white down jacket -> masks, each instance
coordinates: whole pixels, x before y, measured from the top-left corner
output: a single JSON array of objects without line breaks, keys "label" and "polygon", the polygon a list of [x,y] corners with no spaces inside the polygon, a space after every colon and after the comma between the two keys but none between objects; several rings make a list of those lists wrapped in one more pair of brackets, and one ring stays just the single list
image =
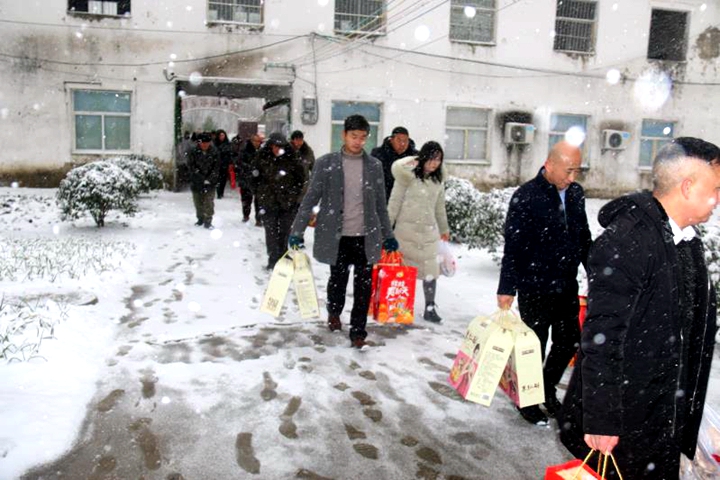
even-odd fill
[{"label": "white down jacket", "polygon": [[391,169],[395,182],[388,204],[388,211],[391,223],[394,227],[395,238],[397,239],[406,264],[418,268],[418,279],[427,280],[437,278],[439,274],[437,254],[440,235],[449,233],[445,204],[445,192],[444,179],[439,183],[429,179],[421,180],[412,172],[417,158],[413,156],[400,159],[394,162]]}]

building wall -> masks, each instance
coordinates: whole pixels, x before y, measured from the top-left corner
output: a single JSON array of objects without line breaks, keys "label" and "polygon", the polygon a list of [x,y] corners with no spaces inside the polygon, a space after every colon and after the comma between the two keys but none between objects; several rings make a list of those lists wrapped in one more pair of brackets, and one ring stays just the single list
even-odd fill
[{"label": "building wall", "polygon": [[[448,162],[450,170],[485,186],[515,183],[533,177],[547,155],[550,115],[556,113],[589,115],[585,152],[587,166],[582,184],[593,193],[610,195],[649,185],[649,175],[638,168],[642,118],[676,121],[675,135],[699,136],[718,143],[720,136],[713,114],[720,106],[718,61],[720,12],[717,3],[698,0],[668,1],[598,2],[595,55],[574,55],[553,51],[556,0],[499,1],[493,45],[472,45],[448,41],[450,3],[425,0],[397,0],[389,1],[385,36],[352,38],[333,34],[334,2],[313,0],[265,0],[264,27],[258,31],[228,24],[206,24],[207,1],[189,0],[180,3],[133,0],[129,18],[97,17],[67,13],[67,0],[25,1],[0,0],[0,64],[0,139],[4,144],[0,165],[0,180],[18,179],[24,184],[52,185],[67,168],[97,156],[73,152],[72,88],[115,89],[132,92],[131,149],[171,166],[174,147],[175,80],[187,80],[200,74],[221,96],[231,82],[288,84],[292,86],[292,124],[306,133],[306,139],[319,155],[329,150],[331,141],[331,108],[333,100],[381,103],[380,138],[397,125],[406,125],[419,146],[429,139],[445,142],[445,116],[448,105],[491,109],[486,160],[483,164]],[[687,62],[663,64],[646,60],[651,8],[689,11]],[[667,72],[674,81],[669,99],[660,106],[652,107],[639,101],[634,81],[652,66]],[[508,149],[504,143],[502,126],[509,113],[526,114],[537,128],[532,144]],[[601,131],[606,128],[628,131],[633,135],[627,150],[602,151]],[[316,125],[301,124],[301,99],[317,94],[319,113]],[[604,75],[614,67],[624,76],[616,85],[608,82]],[[426,27],[427,40],[419,36]]]}]

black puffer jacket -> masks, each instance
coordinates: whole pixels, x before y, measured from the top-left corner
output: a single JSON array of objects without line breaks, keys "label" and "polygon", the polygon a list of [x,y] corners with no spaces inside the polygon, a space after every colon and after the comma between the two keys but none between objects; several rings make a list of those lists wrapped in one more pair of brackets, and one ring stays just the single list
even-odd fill
[{"label": "black puffer jacket", "polygon": [[415,147],[415,143],[411,138],[409,141],[408,147],[403,153],[399,154],[394,150],[390,142],[392,137],[388,136],[384,140],[381,146],[375,148],[371,151],[371,155],[381,161],[383,167],[386,195],[386,201],[389,200],[394,183],[394,178],[391,171],[392,164],[397,160],[409,156],[414,156],[418,154],[418,152]]},{"label": "black puffer jacket", "polygon": [[283,153],[277,157],[273,155],[271,146],[267,144],[260,149],[256,158],[252,165],[252,186],[260,208],[267,210],[288,210],[295,207],[299,203],[305,178],[303,165],[297,154],[293,152],[289,145],[283,146]]},{"label": "black puffer jacket", "polygon": [[190,152],[188,159],[188,166],[191,190],[196,192],[207,191],[216,187],[219,179],[219,171],[220,165],[219,152],[213,145],[209,145],[207,151],[203,152],[199,146],[194,147]]},{"label": "black puffer jacket", "polygon": [[572,183],[566,190],[564,214],[557,188],[546,180],[541,169],[536,177],[519,187],[512,196],[506,217],[504,238],[505,242],[499,284],[497,294],[516,295],[517,291],[528,293],[549,293],[562,291],[569,285],[576,286],[577,266],[586,262],[591,242],[591,236],[586,215],[584,191],[578,183]]},{"label": "black puffer jacket", "polygon": [[[716,333],[716,298],[705,267],[702,241],[697,237],[690,242],[690,256],[699,267],[692,283],[697,288],[694,318],[682,320],[678,287],[681,283],[677,251],[666,213],[649,191],[625,196],[610,202],[600,212],[599,221],[607,229],[595,242],[589,258],[589,296],[588,313],[583,326],[580,360],[573,373],[564,403],[564,415],[559,420],[562,441],[573,454],[580,457],[589,451],[583,439],[585,433],[621,437],[615,452],[619,462],[626,463],[627,478],[644,478],[644,469],[651,462],[659,466],[668,459],[678,462],[681,452],[693,459],[704,405]],[[677,478],[677,471],[671,465],[671,472],[656,471],[651,478]]]}]

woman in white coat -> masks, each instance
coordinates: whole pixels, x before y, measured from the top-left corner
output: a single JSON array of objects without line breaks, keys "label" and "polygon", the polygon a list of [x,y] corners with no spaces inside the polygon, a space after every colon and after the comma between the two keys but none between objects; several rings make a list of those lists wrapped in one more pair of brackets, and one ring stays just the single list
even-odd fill
[{"label": "woman in white coat", "polygon": [[388,204],[389,217],[406,264],[418,268],[418,278],[422,279],[426,306],[423,317],[425,320],[437,323],[443,319],[438,315],[435,303],[436,280],[439,275],[438,256],[438,241],[449,239],[449,229],[446,215],[444,177],[442,167],[444,154],[441,146],[437,142],[431,141],[424,144],[417,156],[405,157],[394,162],[391,169],[395,182]]}]

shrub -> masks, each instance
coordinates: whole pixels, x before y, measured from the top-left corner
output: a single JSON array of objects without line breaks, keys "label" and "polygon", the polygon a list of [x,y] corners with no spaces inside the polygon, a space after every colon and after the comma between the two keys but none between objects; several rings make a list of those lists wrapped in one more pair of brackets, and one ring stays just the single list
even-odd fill
[{"label": "shrub", "polygon": [[446,181],[446,207],[448,219],[453,241],[466,244],[470,248],[483,248],[492,253],[498,252],[503,244],[503,234],[504,224],[508,202],[515,188],[495,190],[485,193],[478,191],[468,180],[452,177]]},{"label": "shrub", "polygon": [[116,164],[106,161],[96,161],[72,169],[61,182],[57,194],[57,203],[61,210],[62,219],[76,219],[85,213],[89,213],[98,227],[104,226],[105,217],[110,210],[119,210],[124,214],[132,216],[137,210],[137,199],[139,192],[138,184],[135,178],[129,173]]},{"label": "shrub", "polygon": [[140,193],[147,193],[151,190],[155,190],[163,188],[163,177],[161,172],[150,157],[133,154],[128,156],[121,156],[108,158],[107,161],[116,165],[131,175],[136,180],[138,187]]}]

